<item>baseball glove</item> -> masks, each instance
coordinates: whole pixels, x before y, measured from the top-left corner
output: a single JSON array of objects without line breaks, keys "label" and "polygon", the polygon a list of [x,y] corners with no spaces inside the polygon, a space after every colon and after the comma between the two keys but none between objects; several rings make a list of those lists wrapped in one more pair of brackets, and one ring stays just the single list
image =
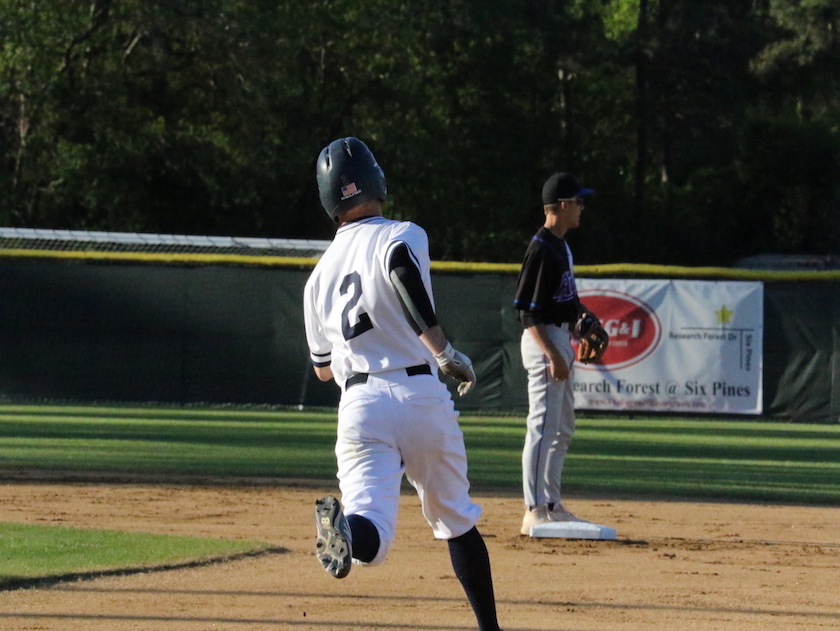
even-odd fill
[{"label": "baseball glove", "polygon": [[587,311],[581,314],[576,324],[574,333],[580,340],[580,344],[578,348],[577,359],[582,363],[594,363],[601,359],[608,347],[609,343],[609,336],[602,326],[599,319],[593,314]]}]

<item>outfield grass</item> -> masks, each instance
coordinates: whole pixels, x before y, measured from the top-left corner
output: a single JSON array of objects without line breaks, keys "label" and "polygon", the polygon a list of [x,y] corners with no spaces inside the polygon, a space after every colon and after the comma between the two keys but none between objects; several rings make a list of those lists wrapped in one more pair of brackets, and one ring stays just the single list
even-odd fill
[{"label": "outfield grass", "polygon": [[[99,473],[157,473],[176,477],[185,475],[261,477],[334,481],[335,412],[224,409],[174,409],[166,408],[19,406],[0,406],[0,469],[94,472]],[[825,504],[840,503],[840,425],[783,424],[759,421],[636,417],[631,418],[581,418],[567,462],[563,485],[568,494],[664,497]],[[470,477],[474,487],[518,492],[521,484],[521,450],[524,438],[524,417],[466,415],[461,418],[470,462]]]},{"label": "outfield grass", "polygon": [[[608,495],[692,498],[711,500],[768,501],[813,504],[835,504],[840,498],[840,426],[791,424],[750,421],[660,418],[653,419],[605,418],[580,418],[564,472],[563,483],[567,493],[604,494]],[[519,475],[520,453],[509,449],[514,441],[521,449],[524,420],[469,417],[465,420],[472,478],[490,484],[510,484],[511,471]]]}]

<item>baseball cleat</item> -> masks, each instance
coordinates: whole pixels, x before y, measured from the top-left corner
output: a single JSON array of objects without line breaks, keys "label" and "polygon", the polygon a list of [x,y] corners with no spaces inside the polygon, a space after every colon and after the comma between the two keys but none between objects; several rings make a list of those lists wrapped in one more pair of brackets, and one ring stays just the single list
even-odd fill
[{"label": "baseball cleat", "polygon": [[578,517],[571,512],[564,508],[562,504],[558,503],[554,507],[549,513],[549,516],[552,521],[561,522],[573,522],[590,523]]},{"label": "baseball cleat", "polygon": [[328,495],[316,501],[316,523],[318,530],[316,546],[316,556],[325,570],[336,578],[343,578],[348,574],[351,568],[352,556],[351,533],[349,525],[343,513],[339,500],[332,495]]},{"label": "baseball cleat", "polygon": [[540,506],[533,509],[528,509],[524,515],[521,530],[521,534],[531,536],[531,527],[541,524],[550,522],[551,520],[546,506]]}]

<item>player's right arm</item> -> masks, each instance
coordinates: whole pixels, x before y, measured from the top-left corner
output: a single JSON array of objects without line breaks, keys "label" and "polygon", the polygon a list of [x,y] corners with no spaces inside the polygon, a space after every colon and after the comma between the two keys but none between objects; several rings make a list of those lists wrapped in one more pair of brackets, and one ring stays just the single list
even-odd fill
[{"label": "player's right arm", "polygon": [[334,378],[331,366],[331,346],[324,333],[322,325],[316,314],[314,296],[316,289],[317,281],[313,275],[306,284],[304,291],[304,320],[307,342],[314,371],[318,379],[325,382]]},{"label": "player's right arm", "polygon": [[549,360],[549,365],[550,373],[555,380],[560,381],[568,380],[570,373],[569,369],[559,350],[549,336],[545,325],[541,323],[537,323],[527,327],[526,329],[536,342]]},{"label": "player's right arm", "polygon": [[331,366],[313,366],[314,371],[317,377],[320,381],[325,382],[332,380],[334,377]]}]

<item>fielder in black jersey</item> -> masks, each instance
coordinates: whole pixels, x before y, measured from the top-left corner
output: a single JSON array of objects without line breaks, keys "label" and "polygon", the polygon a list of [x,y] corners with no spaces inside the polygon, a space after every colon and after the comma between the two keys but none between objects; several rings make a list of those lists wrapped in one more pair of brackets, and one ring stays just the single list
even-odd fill
[{"label": "fielder in black jersey", "polygon": [[520,275],[514,304],[521,322],[526,328],[540,323],[560,326],[564,324],[574,324],[578,318],[579,304],[573,273],[571,252],[565,240],[557,236],[543,225],[532,239],[526,251]]},{"label": "fielder in black jersey", "polygon": [[526,251],[514,301],[519,320],[524,328],[521,343],[523,365],[528,373],[529,407],[526,439],[522,457],[524,502],[526,506],[521,532],[530,536],[532,526],[549,522],[583,521],[564,508],[561,499],[561,476],[565,457],[573,436],[575,425],[573,382],[573,363],[575,356],[571,341],[576,321],[587,310],[579,301],[574,277],[572,253],[564,237],[569,229],[578,227],[585,197],[595,192],[581,187],[577,179],[569,173],[554,173],[543,186],[545,222],[532,239]]}]

